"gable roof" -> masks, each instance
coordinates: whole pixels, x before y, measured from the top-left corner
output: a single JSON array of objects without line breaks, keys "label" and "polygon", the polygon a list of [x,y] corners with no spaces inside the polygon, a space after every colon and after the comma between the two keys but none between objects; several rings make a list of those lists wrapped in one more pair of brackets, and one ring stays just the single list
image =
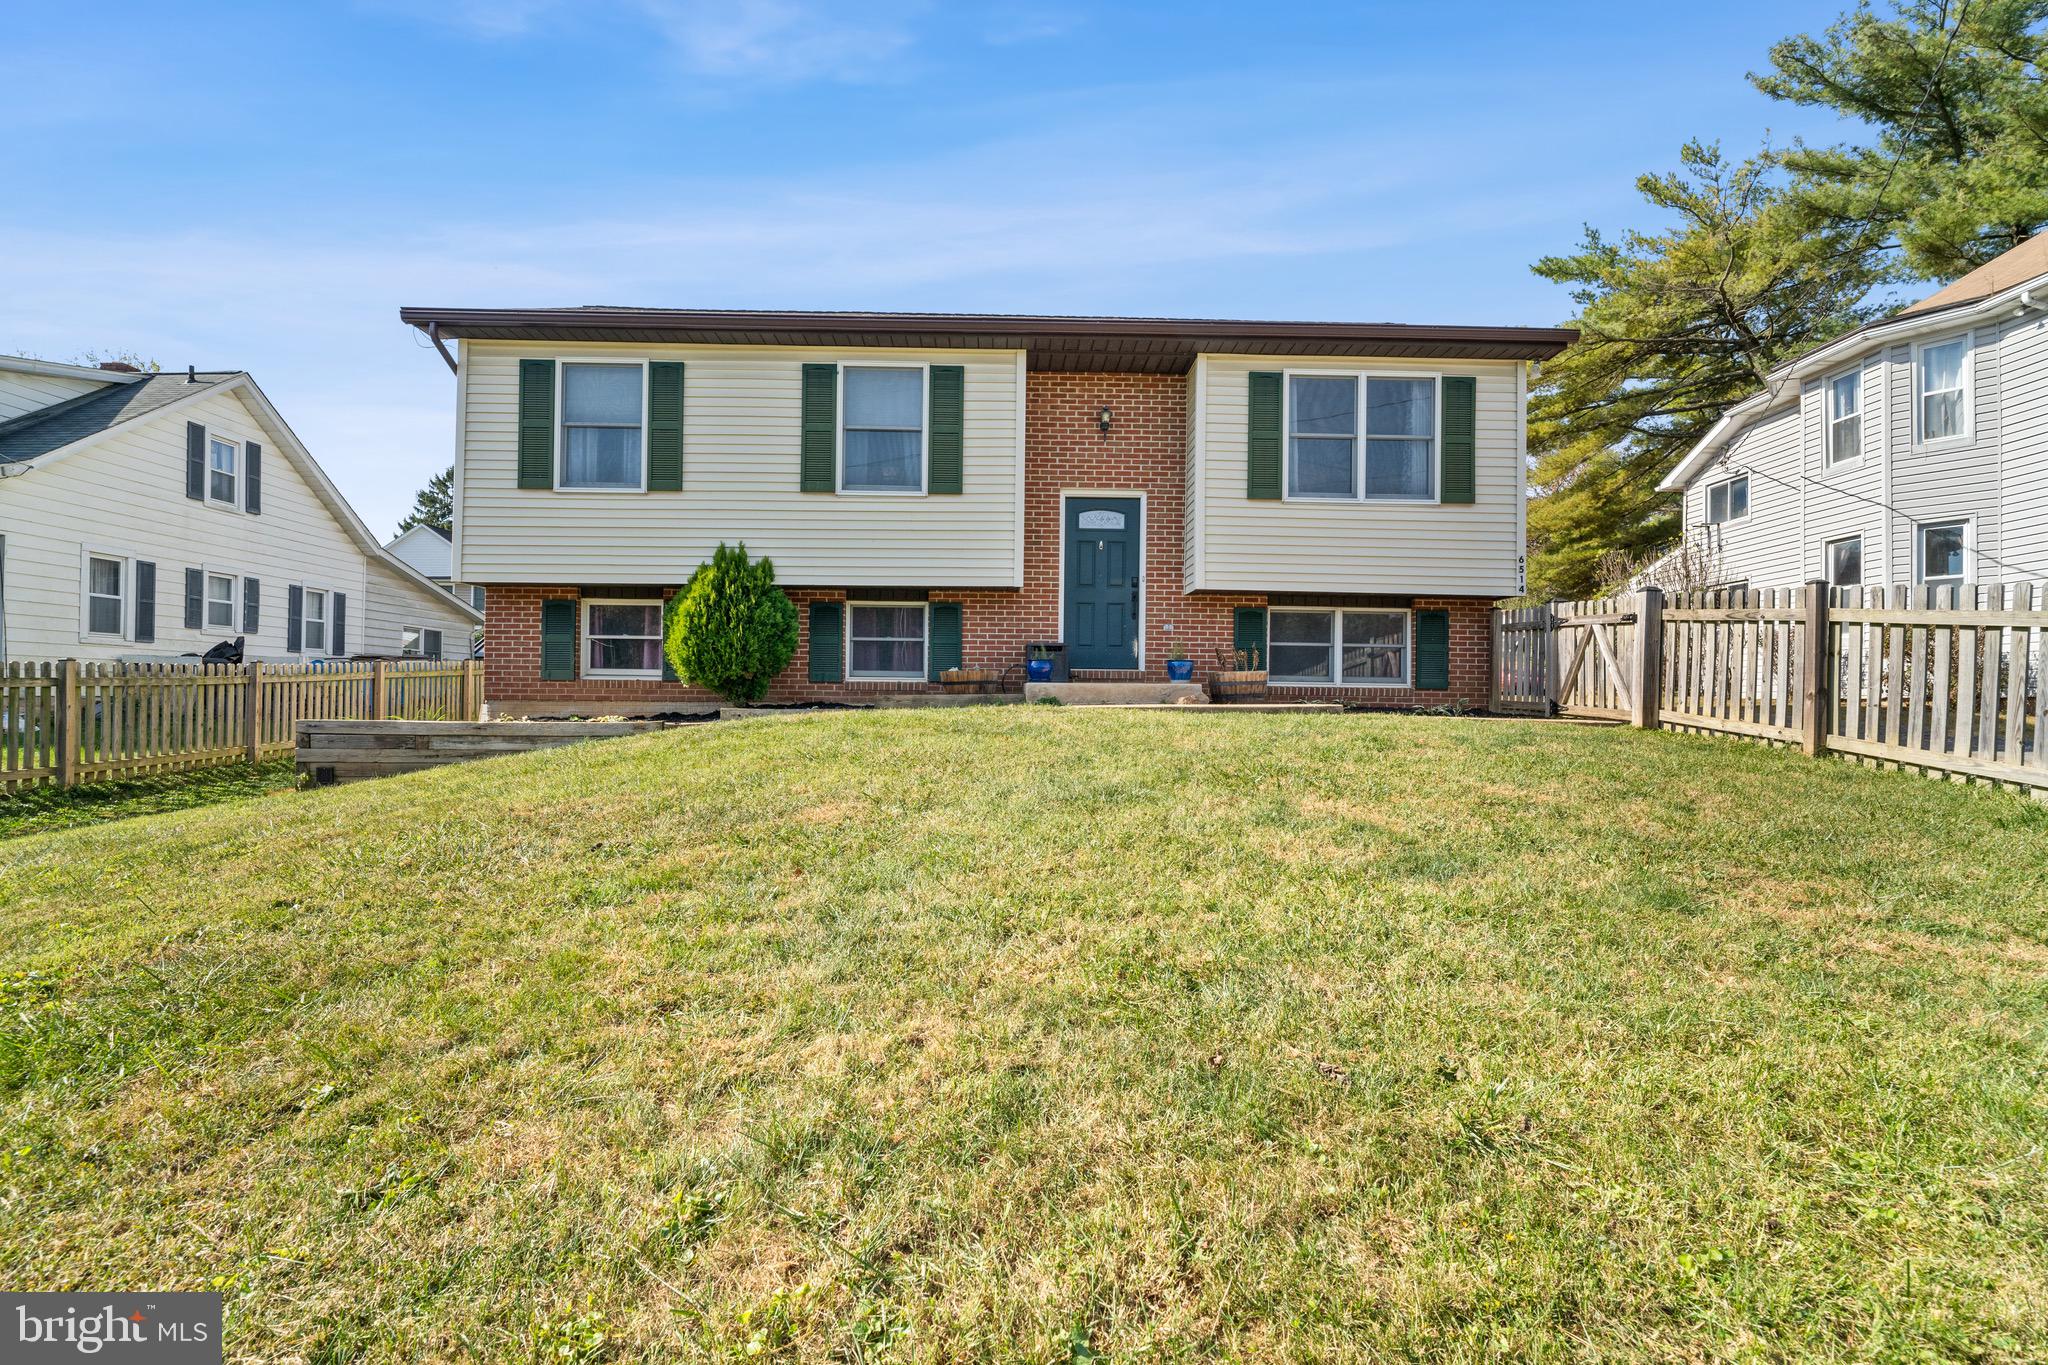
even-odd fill
[{"label": "gable roof", "polygon": [[196,397],[240,376],[240,372],[200,372],[190,379],[186,373],[112,376],[124,380],[0,422],[0,464],[18,463],[44,456],[188,398]]},{"label": "gable roof", "polygon": [[78,396],[0,424],[0,464],[34,468],[29,462],[61,459],[90,448],[114,432],[212,394],[235,394],[273,440],[274,446],[312,488],[315,495],[368,558],[382,562],[440,601],[445,599],[480,623],[483,614],[386,549],[375,537],[246,371],[144,376],[145,381]]},{"label": "gable roof", "polygon": [[2004,314],[2018,315],[2033,309],[2048,309],[2048,297],[2033,298],[2032,290],[2041,289],[2048,295],[2048,234],[2028,240],[1908,308],[1857,328],[1770,371],[1763,389],[1725,409],[1719,419],[1659,484],[1659,491],[1678,491],[1692,482],[1750,422],[1798,396],[1800,380],[1839,369],[1858,353],[1895,342],[1952,332]]},{"label": "gable roof", "polygon": [[1422,356],[1471,359],[1541,360],[1559,353],[1577,339],[1576,331],[1559,328],[1040,315],[668,309],[586,306],[524,309],[400,308],[400,319],[434,336],[494,340],[603,341],[717,344],[1024,350],[1030,370],[1185,374],[1198,354],[1221,353],[1338,356]]}]

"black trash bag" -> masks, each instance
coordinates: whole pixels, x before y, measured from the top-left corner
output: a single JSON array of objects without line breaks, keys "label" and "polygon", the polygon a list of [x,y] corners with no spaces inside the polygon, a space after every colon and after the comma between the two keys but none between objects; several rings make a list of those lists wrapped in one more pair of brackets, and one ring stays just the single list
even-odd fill
[{"label": "black trash bag", "polygon": [[232,641],[222,641],[210,648],[202,657],[201,662],[208,664],[241,664],[244,659],[244,637],[238,636]]}]

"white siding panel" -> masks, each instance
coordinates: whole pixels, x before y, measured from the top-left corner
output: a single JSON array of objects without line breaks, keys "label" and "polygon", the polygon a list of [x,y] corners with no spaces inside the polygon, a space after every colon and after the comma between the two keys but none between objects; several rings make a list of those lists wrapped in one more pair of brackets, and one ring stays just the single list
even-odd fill
[{"label": "white siding panel", "polygon": [[[909,352],[878,349],[835,351],[782,347],[469,344],[463,349],[467,368],[457,578],[480,584],[523,582],[679,584],[723,542],[744,541],[752,554],[773,557],[780,581],[793,584],[1019,587],[1021,368],[1013,351]],[[681,493],[613,494],[520,490],[516,481],[517,361],[525,356],[678,359],[687,363]],[[799,491],[800,375],[805,361],[847,364],[887,360],[958,364],[966,367],[964,494],[914,497],[806,494]]]},{"label": "white siding panel", "polygon": [[48,376],[9,370],[0,372],[0,422],[108,386],[104,383],[62,376]]},{"label": "white siding panel", "polygon": [[[1194,588],[1223,591],[1297,591],[1510,596],[1520,591],[1522,466],[1517,366],[1511,362],[1452,362],[1217,355],[1205,357],[1200,573]],[[1254,501],[1246,496],[1248,376],[1253,370],[1455,374],[1477,376],[1476,502],[1471,507],[1411,504]]]},{"label": "white siding panel", "polygon": [[[1910,347],[1892,352],[1903,375],[1893,388],[1901,404],[1893,426],[1892,501],[1900,516],[1894,529],[1894,581],[1909,582],[1913,574],[1912,529],[1916,525],[1967,518],[1975,522],[1975,548],[1980,555],[2000,556],[1999,419],[1998,350],[1996,328],[1979,333],[1971,353],[1974,385],[1970,439],[1965,442],[1918,448],[1913,447],[1913,379]],[[1995,581],[2000,575],[1995,567],[1980,559],[1971,569],[1976,581]]]},{"label": "white siding panel", "polygon": [[[1999,355],[2001,410],[2003,559],[2010,561],[2002,575],[2012,581],[2048,580],[2048,319],[2037,313],[2009,322],[2002,330]],[[1994,566],[1984,565],[1987,576]]]},{"label": "white siding panel", "polygon": [[[145,419],[91,447],[0,483],[0,532],[7,536],[7,657],[25,659],[169,656],[198,651],[241,633],[239,611],[233,631],[183,629],[183,576],[187,566],[258,578],[261,584],[260,631],[247,642],[250,653],[262,657],[285,657],[286,586],[301,581],[349,595],[351,640],[361,638],[366,586],[364,555],[236,394],[212,395],[169,415]],[[81,631],[82,556],[85,547],[157,563],[156,641],[153,645],[83,638]],[[185,430],[188,419],[239,440],[264,444],[262,513],[254,516],[184,497]]]},{"label": "white siding panel", "polygon": [[397,654],[401,647],[401,630],[408,625],[443,632],[443,658],[466,659],[474,623],[458,611],[452,598],[445,590],[420,586],[387,564],[368,559],[366,605],[358,626],[351,626],[351,653]]},{"label": "white siding panel", "polygon": [[[1721,461],[1701,473],[1686,490],[1683,512],[1686,536],[1703,541],[1713,552],[1712,576],[1719,581],[1743,581],[1764,588],[1800,581],[1801,465],[1818,458],[1817,443],[1810,454],[1806,447],[1802,407],[1811,397],[1803,394],[1802,399],[1761,417],[1732,438]],[[1707,523],[1707,488],[1745,470],[1749,476],[1749,516],[1713,527]]]}]

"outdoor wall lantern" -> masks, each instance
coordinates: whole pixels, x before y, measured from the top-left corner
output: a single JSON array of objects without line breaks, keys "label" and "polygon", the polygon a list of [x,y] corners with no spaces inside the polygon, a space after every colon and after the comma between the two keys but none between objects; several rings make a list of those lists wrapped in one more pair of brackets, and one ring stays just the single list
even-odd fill
[{"label": "outdoor wall lantern", "polygon": [[1098,425],[1101,435],[1106,438],[1110,433],[1112,422],[1112,410],[1106,403],[1100,406],[1098,413]]}]

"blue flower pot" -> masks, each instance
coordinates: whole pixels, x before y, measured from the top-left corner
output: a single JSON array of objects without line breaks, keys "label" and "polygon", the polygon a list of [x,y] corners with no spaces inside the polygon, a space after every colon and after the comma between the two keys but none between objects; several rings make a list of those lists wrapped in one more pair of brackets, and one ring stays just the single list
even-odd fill
[{"label": "blue flower pot", "polygon": [[1166,667],[1169,680],[1175,682],[1188,682],[1192,680],[1193,672],[1193,660],[1168,660]]},{"label": "blue flower pot", "polygon": [[1047,659],[1032,659],[1027,661],[1027,680],[1034,682],[1046,682],[1051,680],[1053,669],[1052,661]]}]

